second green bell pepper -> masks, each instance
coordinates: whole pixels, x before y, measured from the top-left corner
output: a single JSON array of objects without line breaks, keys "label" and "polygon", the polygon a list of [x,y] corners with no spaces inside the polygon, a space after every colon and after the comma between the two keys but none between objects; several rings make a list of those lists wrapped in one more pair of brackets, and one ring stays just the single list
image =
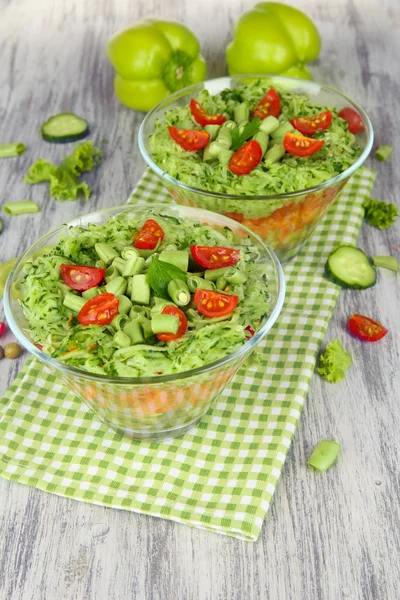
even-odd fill
[{"label": "second green bell pepper", "polygon": [[320,36],[316,27],[309,17],[302,12],[290,6],[272,2],[258,3],[252,10],[243,14],[236,23],[233,40],[227,48],[226,56],[230,75],[240,74],[263,73],[278,74],[307,79],[311,79],[311,75],[304,63],[316,59],[319,54],[321,46]]},{"label": "second green bell pepper", "polygon": [[206,63],[200,52],[199,42],[192,32],[184,25],[176,22],[162,21],[147,19],[133,24],[127,29],[114,35],[107,44],[107,56],[116,71],[114,83],[115,93],[122,103],[133,109],[147,111],[173,92],[194,83],[204,80],[206,75]]}]

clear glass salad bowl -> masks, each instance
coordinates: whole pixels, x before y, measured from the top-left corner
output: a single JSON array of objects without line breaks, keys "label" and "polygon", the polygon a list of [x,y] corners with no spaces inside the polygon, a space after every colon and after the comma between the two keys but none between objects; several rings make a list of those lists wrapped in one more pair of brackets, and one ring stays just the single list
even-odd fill
[{"label": "clear glass salad bowl", "polygon": [[[211,210],[232,217],[255,232],[274,250],[281,262],[288,260],[298,253],[317,225],[319,221],[336,198],[353,173],[362,165],[371,151],[373,140],[373,131],[371,123],[365,111],[342,93],[314,82],[275,75],[241,75],[214,79],[190,86],[173,94],[156,106],[144,119],[139,130],[139,147],[143,157],[151,169],[161,180],[173,198],[179,204]],[[269,84],[278,86],[292,92],[307,94],[313,104],[341,109],[348,106],[354,108],[361,116],[365,125],[364,132],[356,136],[361,149],[361,155],[347,170],[317,186],[291,193],[267,195],[230,195],[212,192],[189,186],[163,171],[153,160],[149,140],[155,128],[155,122],[162,117],[166,111],[178,107],[187,106],[192,98],[196,98],[204,88],[213,94],[245,84],[250,83],[258,79],[268,79]],[[257,218],[252,218],[248,212],[247,207],[253,207],[257,202]],[[276,205],[278,201],[279,207],[271,213],[271,205]]]},{"label": "clear glass salad bowl", "polygon": [[112,377],[95,374],[67,365],[42,352],[31,339],[28,325],[19,302],[20,295],[19,284],[24,263],[42,252],[45,247],[56,245],[61,235],[66,235],[70,226],[86,228],[88,224],[103,224],[112,216],[125,212],[131,216],[139,218],[148,213],[149,207],[134,207],[126,205],[92,213],[74,220],[46,234],[27,250],[15,265],[8,278],[4,296],[5,315],[9,326],[20,344],[56,374],[76,396],[92,409],[106,423],[116,431],[137,439],[156,438],[181,435],[207,412],[217,397],[252,351],[268,333],[281,311],[285,293],[285,284],[282,269],[273,251],[257,236],[237,222],[212,212],[180,206],[151,205],[154,211],[208,225],[218,230],[228,227],[234,232],[234,241],[249,236],[260,253],[260,260],[266,269],[269,283],[270,305],[268,318],[248,341],[237,350],[219,360],[196,369],[175,374],[136,378]]}]

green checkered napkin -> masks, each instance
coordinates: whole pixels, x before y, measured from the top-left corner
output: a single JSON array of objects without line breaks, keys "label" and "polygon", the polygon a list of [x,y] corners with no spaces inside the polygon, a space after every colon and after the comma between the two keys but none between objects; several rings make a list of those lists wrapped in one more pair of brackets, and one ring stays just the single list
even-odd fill
[{"label": "green checkered napkin", "polygon": [[[280,317],[263,344],[264,364],[254,364],[241,369],[200,423],[183,437],[161,441],[132,441],[111,431],[58,380],[56,376],[36,360],[29,360],[0,402],[0,473],[3,477],[70,498],[161,517],[254,542],[258,538],[296,428],[314,369],[316,357],[339,293],[339,288],[323,279],[323,266],[330,250],[340,243],[355,243],[363,217],[362,202],[370,193],[374,179],[373,171],[362,169],[353,177],[299,256],[284,267],[287,283],[286,301]],[[155,177],[148,171],[135,190],[133,201],[172,201]]]}]

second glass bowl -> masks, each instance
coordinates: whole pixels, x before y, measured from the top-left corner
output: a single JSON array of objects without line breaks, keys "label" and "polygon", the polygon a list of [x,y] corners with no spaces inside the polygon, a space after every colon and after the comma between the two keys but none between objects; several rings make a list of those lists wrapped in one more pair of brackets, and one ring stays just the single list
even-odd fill
[{"label": "second glass bowl", "polygon": [[[145,117],[139,132],[139,146],[143,157],[151,169],[162,181],[164,185],[178,204],[201,208],[224,214],[238,221],[256,233],[274,250],[281,262],[288,260],[298,253],[313,231],[321,218],[336,198],[353,173],[362,165],[371,151],[373,140],[372,126],[368,117],[361,107],[339,92],[314,82],[280,76],[252,75],[242,75],[214,79],[190,86],[173,94],[159,104]],[[361,154],[351,167],[335,177],[315,187],[291,193],[260,196],[243,195],[239,196],[211,192],[189,186],[163,171],[152,159],[149,139],[155,128],[156,121],[162,117],[166,111],[174,108],[187,106],[192,98],[196,98],[204,88],[214,95],[225,89],[231,89],[246,83],[253,82],[256,78],[265,79],[273,86],[282,87],[294,93],[306,94],[317,105],[334,107],[339,110],[347,106],[354,108],[363,118],[366,131],[356,136],[361,149]],[[251,218],[246,208],[256,201],[258,218]],[[271,214],[271,204],[276,204],[277,200],[282,205]],[[239,200],[240,213],[237,209]]]}]

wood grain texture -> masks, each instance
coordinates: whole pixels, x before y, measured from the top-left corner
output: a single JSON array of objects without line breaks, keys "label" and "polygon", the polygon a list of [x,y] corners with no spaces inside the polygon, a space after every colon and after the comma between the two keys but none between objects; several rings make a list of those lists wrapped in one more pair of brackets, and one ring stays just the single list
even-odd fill
[{"label": "wood grain texture", "polygon": [[[356,361],[346,381],[336,386],[314,377],[304,412],[259,542],[252,544],[197,530],[168,521],[72,501],[0,479],[0,600],[259,600],[396,600],[400,597],[399,390],[399,289],[397,276],[383,271],[376,287],[361,293],[343,292],[327,333],[327,339],[340,337]],[[0,161],[1,202],[30,197],[42,206],[41,214],[4,218],[5,228],[0,237],[0,260],[16,256],[47,230],[86,212],[124,202],[145,167],[135,142],[142,115],[120,106],[112,94],[113,73],[104,56],[105,41],[117,29],[148,13],[181,20],[200,36],[211,77],[225,74],[224,48],[230,38],[233,22],[242,11],[251,7],[254,0],[222,2],[215,0],[135,0],[68,0],[0,0],[0,42],[0,141],[24,141],[30,148],[21,158]],[[343,90],[367,109],[376,129],[376,142],[395,145],[393,161],[382,165],[370,158],[369,165],[379,170],[374,195],[395,202],[400,183],[399,100],[400,62],[400,6],[397,0],[293,0],[297,7],[306,10],[318,24],[324,44],[321,56],[312,69],[315,79]],[[89,202],[57,203],[48,199],[45,186],[28,187],[22,180],[23,173],[38,156],[59,160],[66,149],[41,142],[36,130],[50,114],[71,109],[93,123],[95,136],[109,138],[103,167],[87,178],[95,190]],[[365,313],[383,322],[391,332],[378,346],[361,344],[343,332],[345,317],[354,312]],[[333,438],[342,443],[343,454],[336,468],[322,475],[306,469],[306,458],[321,438]],[[399,225],[383,233],[364,225],[359,243],[371,254],[400,253]],[[24,361],[1,361],[0,393],[4,392]]]}]

